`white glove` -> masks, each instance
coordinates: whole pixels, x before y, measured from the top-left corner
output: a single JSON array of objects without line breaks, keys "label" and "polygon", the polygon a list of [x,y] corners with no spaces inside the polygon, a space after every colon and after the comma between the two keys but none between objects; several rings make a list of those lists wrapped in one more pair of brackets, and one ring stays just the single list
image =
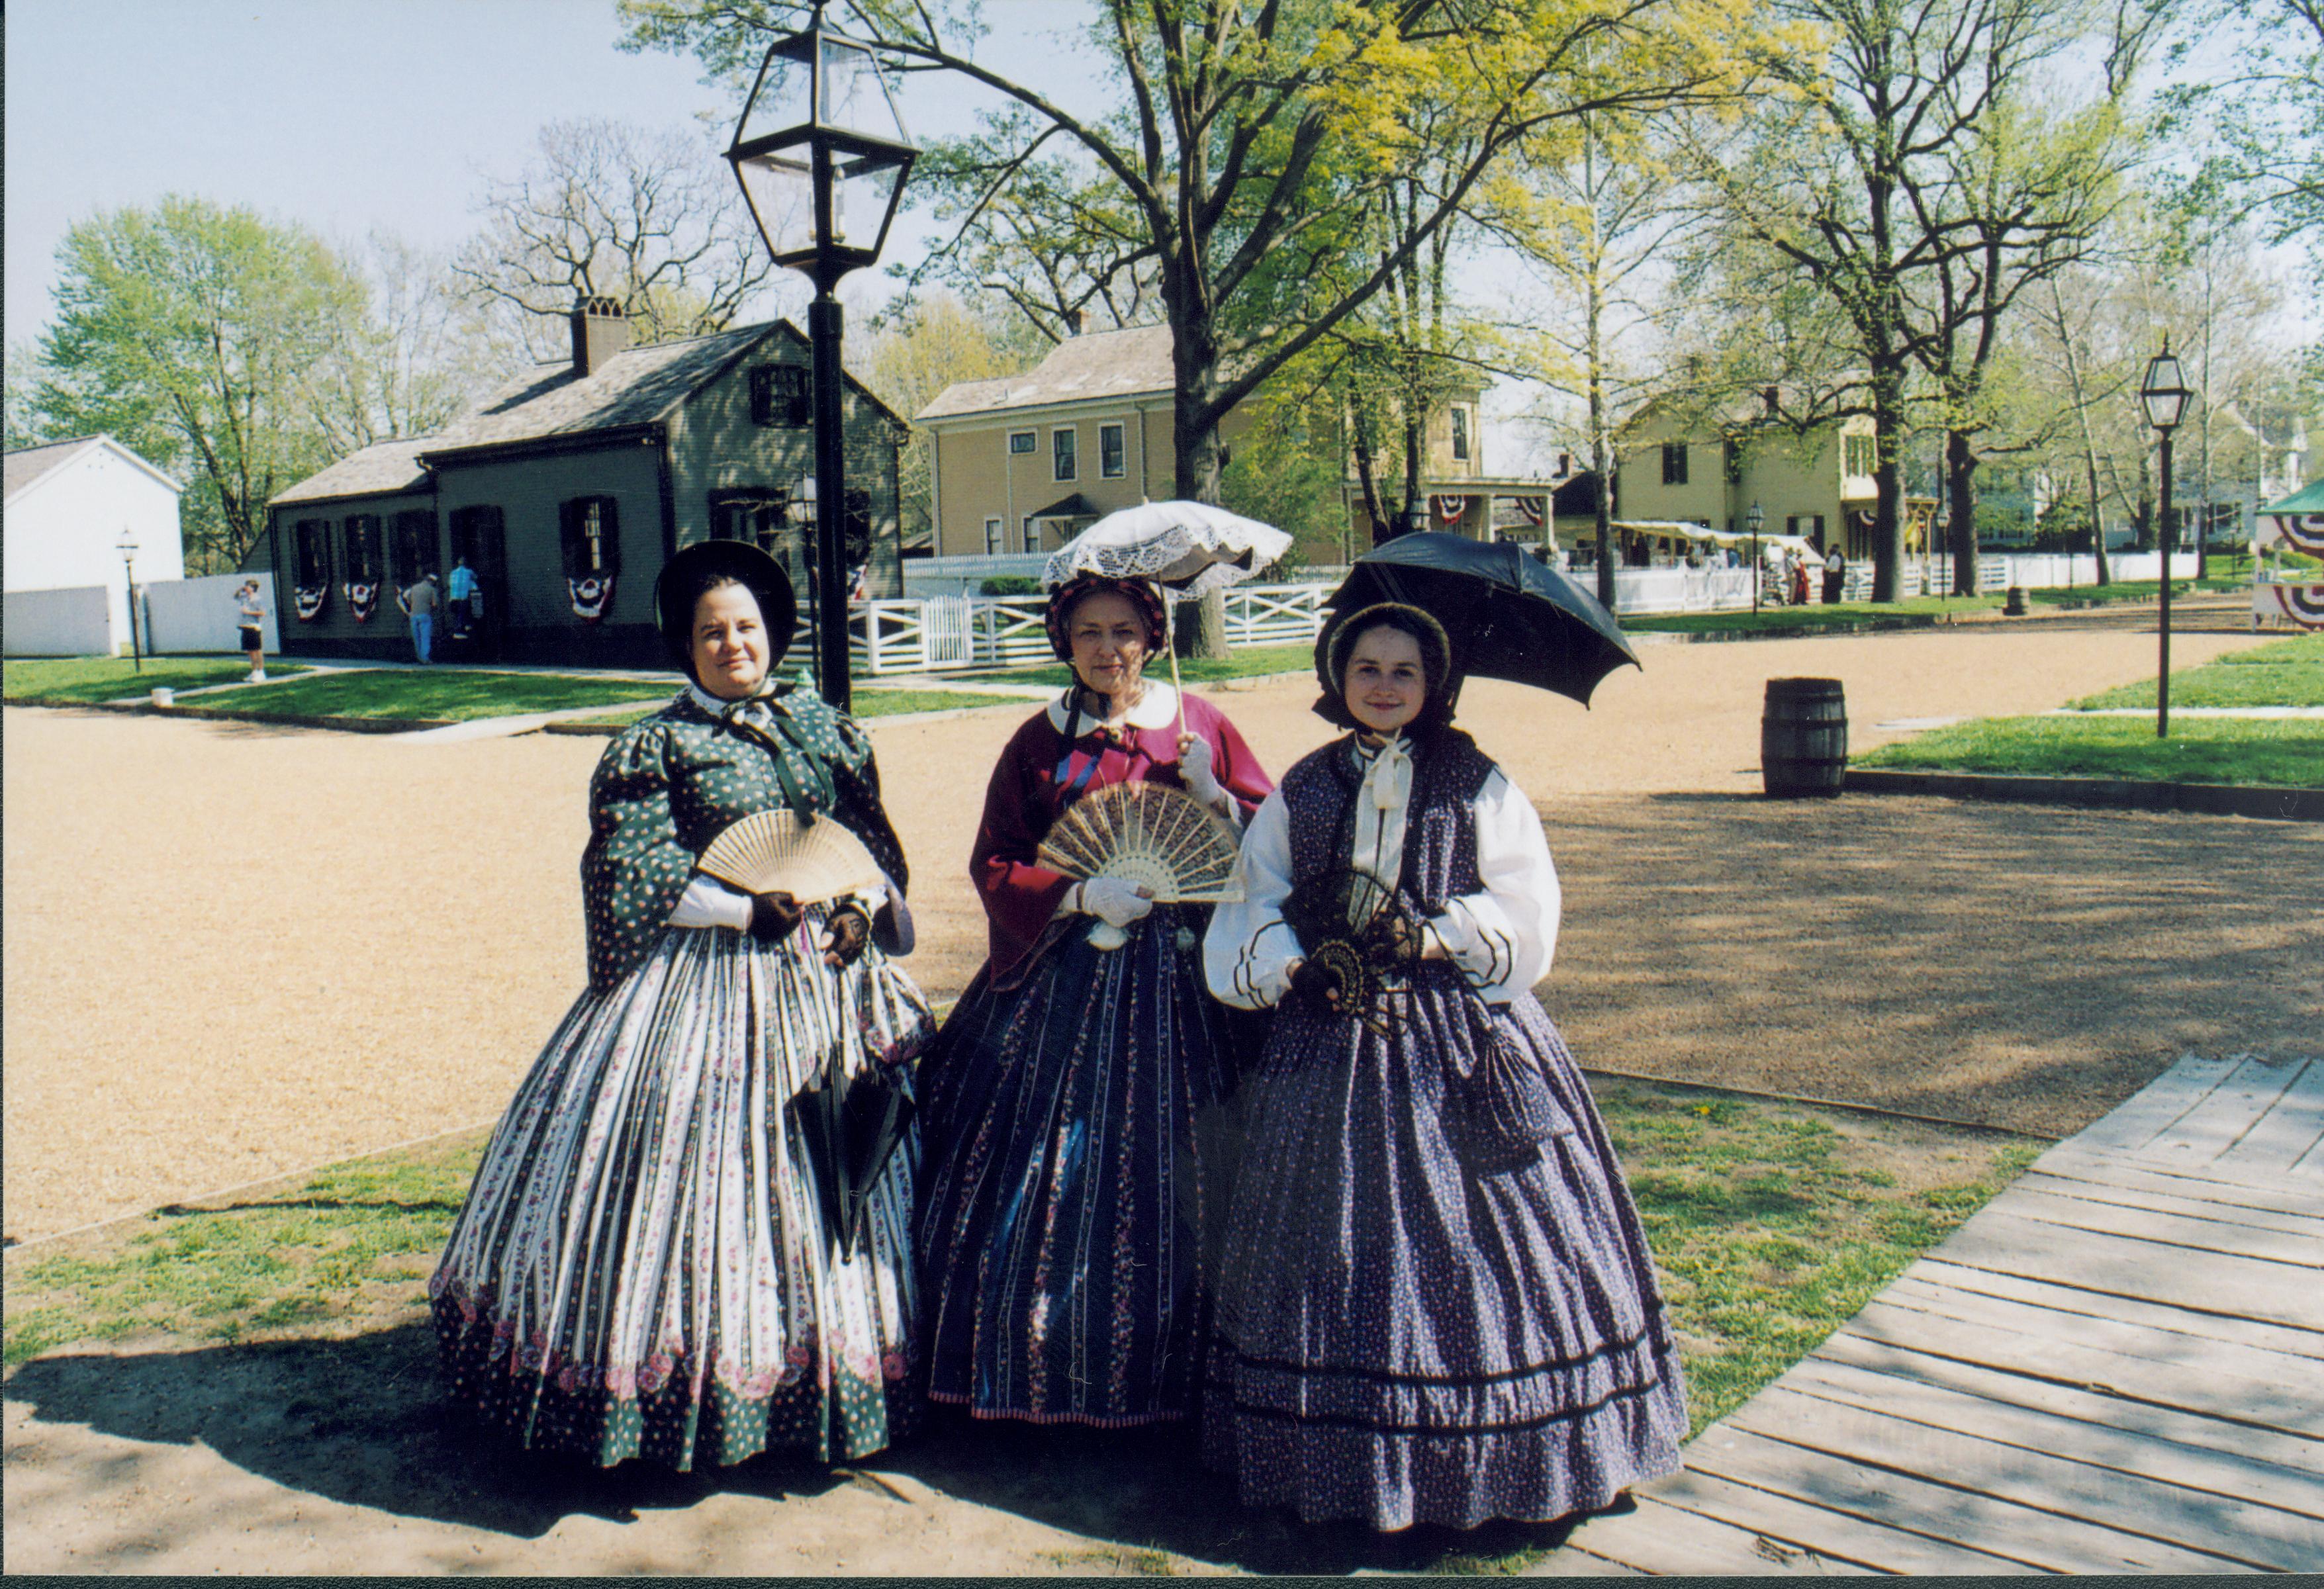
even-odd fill
[{"label": "white glove", "polygon": [[734,890],[708,874],[695,873],[669,917],[668,924],[686,928],[725,927],[746,932],[752,923],[752,897]]},{"label": "white glove", "polygon": [[1150,914],[1154,902],[1142,886],[1117,877],[1094,877],[1074,885],[1064,903],[1067,910],[1096,915],[1117,929],[1124,928]]},{"label": "white glove", "polygon": [[1180,775],[1188,791],[1205,805],[1219,807],[1228,804],[1229,794],[1214,774],[1214,749],[1206,739],[1193,734],[1181,734],[1178,741]]}]

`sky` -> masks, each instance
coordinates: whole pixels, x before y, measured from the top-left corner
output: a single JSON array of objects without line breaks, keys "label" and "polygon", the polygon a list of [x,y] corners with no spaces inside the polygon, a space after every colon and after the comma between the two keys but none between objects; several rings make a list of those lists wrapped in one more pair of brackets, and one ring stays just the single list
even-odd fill
[{"label": "sky", "polygon": [[[252,207],[351,243],[378,226],[421,246],[450,248],[478,225],[473,207],[489,172],[514,175],[544,123],[589,115],[664,126],[706,115],[724,132],[740,113],[740,100],[703,84],[690,58],[619,51],[613,0],[11,0],[5,9],[5,310],[8,342],[27,340],[49,319],[56,250],[69,225],[97,212],[181,192]],[[1073,0],[997,0],[991,51],[1010,55],[1035,47],[1070,59],[1053,30],[1081,9]],[[903,113],[914,135],[966,131],[982,90],[927,76],[914,79]],[[900,221],[889,253],[915,253],[920,232]]]}]

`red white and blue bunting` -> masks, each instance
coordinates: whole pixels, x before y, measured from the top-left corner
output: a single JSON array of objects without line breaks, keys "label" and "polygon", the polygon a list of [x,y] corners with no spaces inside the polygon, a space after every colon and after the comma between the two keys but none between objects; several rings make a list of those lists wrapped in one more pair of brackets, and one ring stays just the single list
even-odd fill
[{"label": "red white and blue bunting", "polygon": [[[2294,514],[2290,513],[2263,515],[2265,521],[2273,528],[2275,540],[2308,556],[2324,556],[2324,513]],[[2262,537],[2263,545],[2266,544],[2266,537]]]},{"label": "red white and blue bunting", "polygon": [[611,602],[614,587],[614,575],[605,574],[567,580],[572,611],[584,620],[593,622],[601,620]]},{"label": "red white and blue bunting", "polygon": [[1448,524],[1457,520],[1465,513],[1470,499],[1464,494],[1450,493],[1432,495],[1430,501],[1433,513],[1439,522]]},{"label": "red white and blue bunting", "polygon": [[1542,525],[1546,515],[1546,498],[1519,497],[1513,500],[1518,518],[1529,526],[1537,528]]},{"label": "red white and blue bunting", "polygon": [[350,582],[343,587],[350,606],[351,614],[357,622],[366,621],[375,608],[380,589],[376,583],[359,583]]},{"label": "red white and blue bunting", "polygon": [[317,586],[294,586],[294,608],[298,618],[302,621],[312,621],[319,619],[327,607],[329,587],[327,583]]},{"label": "red white and blue bunting", "polygon": [[2308,584],[2260,583],[2255,585],[2254,622],[2269,615],[2265,604],[2271,592],[2277,611],[2299,628],[2310,630],[2324,630],[2324,584]]}]

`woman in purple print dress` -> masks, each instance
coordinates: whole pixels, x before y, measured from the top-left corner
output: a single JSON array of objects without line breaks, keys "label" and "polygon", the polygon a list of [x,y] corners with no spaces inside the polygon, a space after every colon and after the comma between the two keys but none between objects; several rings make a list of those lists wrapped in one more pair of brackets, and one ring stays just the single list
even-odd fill
[{"label": "woman in purple print dress", "polygon": [[[1222,1000],[1277,1012],[1263,1059],[1245,1080],[1246,1165],[1229,1209],[1204,1412],[1205,1458],[1236,1476],[1247,1504],[1289,1504],[1305,1520],[1357,1518],[1384,1530],[1427,1521],[1467,1529],[1492,1518],[1544,1520],[1602,1508],[1631,1484],[1675,1470],[1687,1423],[1679,1364],[1641,1229],[1607,1137],[1572,1059],[1529,988],[1549,971],[1560,892],[1537,816],[1504,773],[1449,719],[1455,683],[1443,629],[1418,609],[1382,604],[1343,617],[1323,649],[1326,717],[1356,731],[1302,758],[1253,817],[1242,850],[1243,901],[1219,906],[1206,937],[1206,976]],[[1393,901],[1372,915],[1345,908],[1363,874],[1393,886]]]}]

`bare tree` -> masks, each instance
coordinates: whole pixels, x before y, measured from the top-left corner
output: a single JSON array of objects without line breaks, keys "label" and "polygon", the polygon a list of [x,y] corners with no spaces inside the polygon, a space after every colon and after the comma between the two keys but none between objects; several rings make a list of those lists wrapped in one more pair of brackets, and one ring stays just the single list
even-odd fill
[{"label": "bare tree", "polygon": [[386,437],[425,436],[446,424],[482,391],[493,375],[477,307],[466,300],[442,254],[418,248],[386,232],[374,231],[362,249],[346,251],[361,264],[371,301],[366,319],[343,326],[331,353],[313,368],[307,388],[316,423],[337,454],[344,455]]},{"label": "bare tree", "polygon": [[513,178],[492,179],[477,207],[485,223],[455,255],[451,270],[471,295],[496,310],[502,321],[538,360],[560,355],[567,317],[580,298],[607,296],[622,304],[638,340],[649,343],[725,329],[776,272],[729,171],[706,136],[687,130],[651,130],[599,118],[552,123],[541,130],[534,160]]}]

